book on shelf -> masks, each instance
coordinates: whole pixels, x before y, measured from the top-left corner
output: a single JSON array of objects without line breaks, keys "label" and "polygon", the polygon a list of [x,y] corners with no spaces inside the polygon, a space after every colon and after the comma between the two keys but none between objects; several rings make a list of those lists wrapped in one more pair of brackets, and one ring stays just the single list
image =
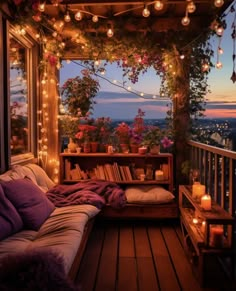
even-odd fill
[{"label": "book on shelf", "polygon": [[132,177],[129,166],[124,166],[125,173],[127,180],[128,181],[132,181],[133,180]]},{"label": "book on shelf", "polygon": [[162,163],[161,168],[163,172],[164,180],[168,180],[169,178],[169,165],[167,164],[163,164]]},{"label": "book on shelf", "polygon": [[116,180],[117,181],[122,181],[122,179],[118,164],[117,162],[114,162],[113,166],[115,174]]},{"label": "book on shelf", "polygon": [[111,181],[113,181],[114,183],[115,179],[114,174],[113,173],[111,164],[108,164],[108,163],[104,165],[105,168],[108,176],[108,180]]},{"label": "book on shelf", "polygon": [[71,168],[71,163],[69,159],[65,159],[65,178],[66,180],[70,180],[71,178],[71,172],[70,174]]}]

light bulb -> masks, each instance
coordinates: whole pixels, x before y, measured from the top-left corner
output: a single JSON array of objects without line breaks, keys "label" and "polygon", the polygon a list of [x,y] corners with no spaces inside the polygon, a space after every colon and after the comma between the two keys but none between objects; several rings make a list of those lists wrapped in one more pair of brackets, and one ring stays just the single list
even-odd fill
[{"label": "light bulb", "polygon": [[219,60],[216,64],[216,68],[219,69],[221,69],[223,66],[221,62]]},{"label": "light bulb", "polygon": [[218,47],[218,52],[219,54],[223,54],[224,52],[222,48],[220,47]]},{"label": "light bulb", "polygon": [[83,20],[82,19],[82,15],[80,11],[79,11],[74,15],[76,16],[74,16],[77,21]]},{"label": "light bulb", "polygon": [[45,2],[41,3],[40,4],[39,2],[38,9],[40,12],[44,12],[45,10]]},{"label": "light bulb", "polygon": [[99,66],[100,65],[100,61],[99,60],[95,60],[94,64],[95,66]]},{"label": "light bulb", "polygon": [[188,26],[190,24],[190,20],[188,16],[186,14],[186,16],[182,18],[181,22],[183,26]]},{"label": "light bulb", "polygon": [[99,20],[97,15],[93,15],[92,20],[94,23],[98,22],[98,20]]},{"label": "light bulb", "polygon": [[156,1],[154,5],[154,9],[158,11],[162,10],[164,6],[163,2],[159,1]]},{"label": "light bulb", "polygon": [[110,39],[112,37],[114,33],[113,32],[111,28],[109,28],[107,32],[107,35]]},{"label": "light bulb", "polygon": [[150,12],[148,8],[147,7],[146,5],[145,8],[144,8],[142,13],[143,17],[149,17],[150,16]]},{"label": "light bulb", "polygon": [[202,71],[205,72],[209,70],[209,64],[208,63],[204,63],[202,66]]},{"label": "light bulb", "polygon": [[222,36],[224,31],[223,27],[221,26],[217,28],[216,31],[216,32],[218,36]]},{"label": "light bulb", "polygon": [[196,8],[196,6],[192,0],[189,4],[188,2],[187,9],[188,13],[192,13],[195,12]]},{"label": "light bulb", "polygon": [[71,18],[69,13],[68,10],[64,17],[64,21],[68,23],[69,22],[71,21]]},{"label": "light bulb", "polygon": [[215,6],[218,7],[222,7],[224,3],[224,0],[215,0],[214,3]]}]

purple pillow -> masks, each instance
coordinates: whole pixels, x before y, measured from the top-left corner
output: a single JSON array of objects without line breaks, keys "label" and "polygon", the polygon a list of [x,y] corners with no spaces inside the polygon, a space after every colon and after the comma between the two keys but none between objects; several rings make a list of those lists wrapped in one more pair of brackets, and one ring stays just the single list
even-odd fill
[{"label": "purple pillow", "polygon": [[0,187],[0,240],[1,240],[19,231],[23,228],[23,224],[22,220],[20,216],[13,205],[12,204],[6,197],[4,193],[1,184]]},{"label": "purple pillow", "polygon": [[19,179],[5,182],[1,182],[1,184],[6,196],[11,202],[14,206],[20,215],[23,221],[25,227],[34,230],[38,230],[51,213],[56,207],[52,203],[40,189],[39,187],[34,184],[31,180],[26,178],[27,179]]}]

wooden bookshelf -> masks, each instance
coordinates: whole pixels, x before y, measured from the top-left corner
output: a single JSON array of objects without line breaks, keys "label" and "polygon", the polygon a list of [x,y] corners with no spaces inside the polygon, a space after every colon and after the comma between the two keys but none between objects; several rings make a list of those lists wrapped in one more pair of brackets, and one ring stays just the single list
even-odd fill
[{"label": "wooden bookshelf", "polygon": [[[100,153],[83,153],[79,154],[75,153],[60,153],[60,183],[75,183],[81,180],[92,179],[98,179],[112,181],[122,185],[129,184],[159,184],[165,186],[169,191],[173,192],[173,158],[172,154],[166,153],[156,155],[146,154],[145,155],[128,153],[129,154],[118,153],[114,154]],[[141,181],[139,175],[140,172],[146,173],[147,166],[151,168],[153,173],[151,178],[147,180]],[[155,180],[155,170],[163,169],[163,180]]]}]

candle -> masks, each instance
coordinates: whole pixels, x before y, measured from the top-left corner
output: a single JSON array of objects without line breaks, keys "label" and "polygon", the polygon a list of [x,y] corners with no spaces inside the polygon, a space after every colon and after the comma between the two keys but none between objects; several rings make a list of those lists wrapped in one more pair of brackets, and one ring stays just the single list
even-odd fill
[{"label": "candle", "polygon": [[192,186],[192,192],[193,198],[195,198],[200,199],[205,193],[205,185],[200,184],[200,182],[195,182]]},{"label": "candle", "polygon": [[201,227],[201,231],[202,231],[204,235],[205,232],[206,222],[204,221],[202,221]]},{"label": "candle", "polygon": [[203,195],[201,199],[201,206],[203,209],[208,211],[211,210],[211,196],[207,194],[205,195]]},{"label": "candle", "polygon": [[216,247],[222,247],[223,245],[223,240],[224,234],[223,227],[221,226],[212,226],[210,229],[210,245]]},{"label": "candle", "polygon": [[160,170],[156,170],[155,173],[155,180],[163,180],[164,178],[164,172]]}]

